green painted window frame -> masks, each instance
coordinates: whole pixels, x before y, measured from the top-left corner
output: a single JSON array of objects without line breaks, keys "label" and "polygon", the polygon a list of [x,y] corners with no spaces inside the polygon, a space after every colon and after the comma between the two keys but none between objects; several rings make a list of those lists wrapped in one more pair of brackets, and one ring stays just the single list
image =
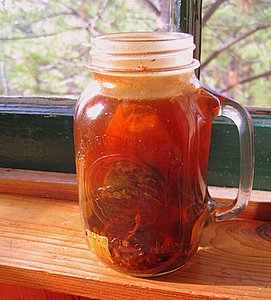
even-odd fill
[{"label": "green painted window frame", "polygon": [[[0,167],[5,168],[14,168],[47,171],[75,173],[75,156],[73,144],[73,118],[75,99],[36,97],[0,97]],[[208,185],[220,186],[237,187],[239,179],[239,144],[237,130],[234,124],[225,119],[218,118],[213,123],[210,155],[209,162]],[[271,109],[255,109],[249,109],[252,116],[254,127],[255,161],[255,175],[253,188],[263,190],[271,190]]]}]

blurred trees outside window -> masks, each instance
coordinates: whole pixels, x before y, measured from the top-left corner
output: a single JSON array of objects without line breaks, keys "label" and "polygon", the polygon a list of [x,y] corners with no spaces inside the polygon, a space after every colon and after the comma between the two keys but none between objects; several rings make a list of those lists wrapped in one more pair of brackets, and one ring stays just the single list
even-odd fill
[{"label": "blurred trees outside window", "polygon": [[206,83],[212,88],[238,100],[245,105],[266,106],[271,106],[271,32],[270,28],[271,14],[271,9],[270,0],[245,0],[233,1],[219,0],[215,1],[211,0],[205,0],[203,3],[203,35],[201,69],[201,80]]},{"label": "blurred trees outside window", "polygon": [[[0,0],[0,95],[16,95],[27,96],[32,95],[65,96],[78,97],[89,81],[90,72],[87,68],[91,36],[96,34],[126,31],[149,31],[166,30],[169,22],[170,9],[168,0],[59,0],[55,1],[49,0],[36,1],[32,0]],[[271,11],[270,0],[203,0],[203,22],[201,64],[201,81],[210,87],[236,99],[245,105],[266,106],[271,106],[271,33],[270,29]]]}]

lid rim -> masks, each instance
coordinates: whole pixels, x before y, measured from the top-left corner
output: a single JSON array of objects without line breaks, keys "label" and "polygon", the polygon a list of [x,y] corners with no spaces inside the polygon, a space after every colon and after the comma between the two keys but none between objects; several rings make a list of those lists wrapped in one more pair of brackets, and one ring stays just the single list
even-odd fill
[{"label": "lid rim", "polygon": [[[126,32],[118,33],[106,34],[102,34],[96,35],[91,38],[91,40],[99,40],[115,42],[127,42],[127,38],[128,38],[129,38],[128,42],[152,42],[156,41],[160,42],[175,41],[179,39],[181,37],[189,39],[189,38],[193,38],[193,35],[187,33],[179,32],[159,32],[143,31],[139,31],[137,32]],[[140,35],[153,36],[154,38],[154,35],[159,36],[164,36],[165,38],[159,40],[157,37],[153,39],[139,39],[131,38],[135,35]],[[114,39],[114,37],[123,37],[122,39]],[[171,38],[167,37],[169,36],[173,37]],[[126,39],[125,36],[127,37]]]},{"label": "lid rim", "polygon": [[183,72],[187,72],[192,71],[200,67],[200,63],[197,59],[193,59],[192,63],[185,65],[178,66],[174,67],[162,68],[150,69],[152,68],[144,69],[134,69],[136,68],[130,69],[121,69],[117,67],[118,68],[105,68],[104,66],[87,65],[87,68],[94,72],[100,73],[104,73],[108,74],[110,73],[117,74],[138,75],[142,75],[147,74],[145,75],[160,73],[170,73]]},{"label": "lid rim", "polygon": [[169,56],[172,55],[180,54],[190,50],[191,51],[192,51],[196,48],[194,44],[193,45],[186,48],[174,50],[162,50],[162,51],[158,49],[158,51],[150,51],[140,52],[138,51],[126,53],[120,52],[114,52],[104,51],[106,52],[96,51],[90,50],[89,53],[92,56],[108,57],[111,56],[117,57],[124,56],[126,57],[131,56],[146,56],[150,57],[153,55],[160,56],[158,55],[168,54]]}]

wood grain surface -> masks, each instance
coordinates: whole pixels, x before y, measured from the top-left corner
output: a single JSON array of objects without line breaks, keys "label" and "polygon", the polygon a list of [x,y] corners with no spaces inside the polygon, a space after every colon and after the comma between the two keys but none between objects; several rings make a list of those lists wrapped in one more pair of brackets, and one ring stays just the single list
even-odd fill
[{"label": "wood grain surface", "polygon": [[[49,172],[25,170],[4,168],[0,168],[0,193],[14,194],[21,195],[55,199],[72,200],[78,201],[78,188],[75,174],[53,172]],[[266,221],[271,220],[271,211],[269,208],[271,205],[271,191],[264,191],[252,190],[251,200],[247,208],[241,217],[251,219]],[[234,200],[237,194],[237,189],[235,188],[209,187],[210,195],[217,201],[227,203]]]},{"label": "wood grain surface", "polygon": [[130,277],[111,270],[96,260],[87,247],[81,229],[78,203],[74,201],[44,199],[18,195],[0,194],[0,283],[19,285],[73,295],[78,295],[95,299],[125,299],[227,299],[270,299],[271,293],[271,223],[252,220],[235,220],[212,224],[204,231],[199,250],[190,263],[175,273],[154,279],[143,279]]},{"label": "wood grain surface", "polygon": [[44,289],[38,289],[27,287],[13,285],[7,284],[1,284],[0,282],[0,299],[3,300],[49,300],[47,299],[54,300],[83,300],[80,296],[76,296],[63,294],[54,292],[48,291]]},{"label": "wood grain surface", "polygon": [[52,172],[36,171],[15,169],[5,168],[0,168],[0,193],[4,193],[13,194],[33,196],[37,197],[46,198],[58,199],[71,200],[78,200],[78,192],[77,187],[76,178],[75,174],[65,173]]}]

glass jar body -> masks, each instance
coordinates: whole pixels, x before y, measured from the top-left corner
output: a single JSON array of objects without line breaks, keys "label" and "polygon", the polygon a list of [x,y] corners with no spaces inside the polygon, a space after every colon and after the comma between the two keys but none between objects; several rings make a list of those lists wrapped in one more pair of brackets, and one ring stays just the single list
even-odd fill
[{"label": "glass jar body", "polygon": [[203,226],[208,219],[212,217],[208,203],[209,198],[206,181],[212,121],[219,111],[219,100],[205,90],[191,71],[171,73],[163,72],[131,74],[108,74],[94,73],[94,78],[82,95],[77,105],[74,124],[77,174],[78,178],[80,203],[85,235],[91,250],[104,262],[112,268],[131,275],[144,277],[160,275],[176,270],[185,264],[197,250]]}]

